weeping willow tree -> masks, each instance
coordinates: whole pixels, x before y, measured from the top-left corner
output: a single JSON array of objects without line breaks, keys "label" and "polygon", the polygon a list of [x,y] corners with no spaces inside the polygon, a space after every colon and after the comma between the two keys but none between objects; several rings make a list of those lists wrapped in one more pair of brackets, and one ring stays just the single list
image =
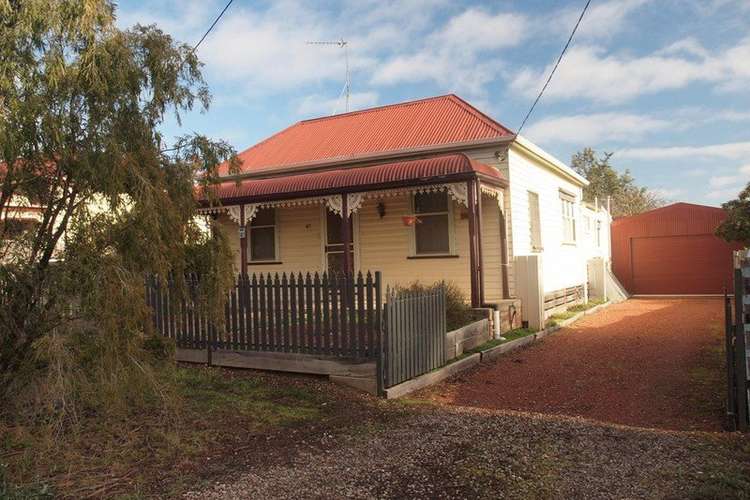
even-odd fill
[{"label": "weeping willow tree", "polygon": [[[238,163],[230,145],[197,135],[184,136],[168,144],[158,130],[166,117],[209,106],[210,96],[194,51],[153,26],[138,26],[122,31],[114,25],[114,4],[105,0],[0,0],[0,406],[6,414],[75,417],[85,405],[94,410],[131,405],[136,398],[158,398],[164,391],[157,382],[158,356],[144,346],[153,345],[144,293],[145,275],[182,277],[186,271],[199,272],[210,296],[219,297],[231,274],[227,248],[220,236],[210,236],[196,221],[194,191],[217,181],[217,164],[226,161],[235,169]],[[37,206],[37,221],[21,233],[9,233],[20,206]]]}]

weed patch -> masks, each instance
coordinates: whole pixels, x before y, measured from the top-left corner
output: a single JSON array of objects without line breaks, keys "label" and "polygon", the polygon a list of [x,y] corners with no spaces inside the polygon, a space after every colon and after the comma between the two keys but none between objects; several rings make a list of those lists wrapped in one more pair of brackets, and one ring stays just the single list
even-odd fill
[{"label": "weed patch", "polygon": [[155,490],[182,488],[196,472],[195,466],[219,450],[229,450],[258,435],[279,432],[283,429],[321,420],[328,399],[323,392],[312,390],[309,385],[292,378],[285,379],[258,373],[194,367],[177,367],[170,382],[177,395],[171,413],[141,408],[137,414],[113,416],[83,415],[79,424],[64,435],[57,435],[42,424],[13,424],[5,429],[0,422],[0,462],[8,465],[0,471],[0,498],[53,498],[52,491],[63,496],[114,496],[126,493],[148,495]]}]

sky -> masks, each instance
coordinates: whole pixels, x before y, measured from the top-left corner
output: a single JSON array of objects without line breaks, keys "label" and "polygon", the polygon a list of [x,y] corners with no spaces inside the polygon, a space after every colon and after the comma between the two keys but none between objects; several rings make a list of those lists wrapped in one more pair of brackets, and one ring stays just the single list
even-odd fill
[{"label": "sky", "polygon": [[[534,0],[467,2],[443,0],[256,1],[236,0],[197,51],[213,98],[210,109],[184,115],[181,127],[171,118],[163,126],[166,137],[196,132],[230,142],[239,152],[299,120],[345,111],[340,95],[345,81],[345,52],[337,46],[310,45],[305,42],[346,39],[349,52],[352,110],[450,93],[457,94],[510,129],[517,130],[550,71],[585,4],[585,0],[552,1]],[[614,154],[610,162],[620,171],[630,170],[636,181],[668,200],[717,205],[735,197],[750,178],[750,0],[593,0],[567,53],[522,134],[564,162],[584,147]],[[117,25],[155,24],[182,42],[194,45],[226,4],[226,0],[120,0]]]}]

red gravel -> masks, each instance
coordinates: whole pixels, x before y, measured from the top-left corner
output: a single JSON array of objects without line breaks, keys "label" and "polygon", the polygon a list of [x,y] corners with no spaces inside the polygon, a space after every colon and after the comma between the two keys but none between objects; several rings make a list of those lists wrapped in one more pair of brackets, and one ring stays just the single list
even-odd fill
[{"label": "red gravel", "polygon": [[422,396],[447,404],[579,416],[620,424],[679,430],[720,431],[723,400],[723,311],[721,299],[635,299],[614,305],[587,317],[526,349],[509,353],[497,361],[425,391]]}]

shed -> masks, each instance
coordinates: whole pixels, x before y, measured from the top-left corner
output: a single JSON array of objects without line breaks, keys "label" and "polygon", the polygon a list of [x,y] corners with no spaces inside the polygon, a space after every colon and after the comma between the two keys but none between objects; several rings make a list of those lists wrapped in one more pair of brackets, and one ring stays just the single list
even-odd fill
[{"label": "shed", "polygon": [[727,216],[721,208],[685,203],[676,203],[637,215],[615,219],[611,226],[612,250],[612,264],[614,273],[628,291],[635,294],[719,294],[724,292],[725,288],[731,291],[732,275],[732,251],[741,247],[729,244],[714,234],[717,227]]}]

